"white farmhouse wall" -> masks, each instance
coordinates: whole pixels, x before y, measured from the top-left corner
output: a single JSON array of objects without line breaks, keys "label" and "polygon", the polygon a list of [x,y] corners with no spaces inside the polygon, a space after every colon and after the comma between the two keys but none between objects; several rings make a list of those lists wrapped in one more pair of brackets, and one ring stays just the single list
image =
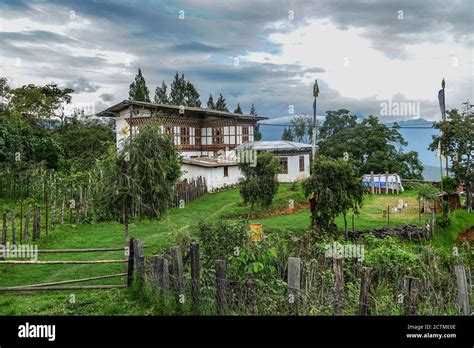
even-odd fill
[{"label": "white farmhouse wall", "polygon": [[278,174],[278,182],[291,182],[303,179],[310,176],[310,170],[309,154],[303,154],[305,162],[304,171],[300,172],[299,159],[300,155],[286,156],[277,156],[280,157],[286,157],[288,160],[288,174]]},{"label": "white farmhouse wall", "polygon": [[188,179],[192,179],[200,176],[205,177],[208,188],[211,192],[215,190],[226,186],[233,185],[237,184],[241,175],[240,171],[237,166],[228,166],[228,176],[224,178],[224,167],[204,167],[182,163],[182,171],[181,180]]}]

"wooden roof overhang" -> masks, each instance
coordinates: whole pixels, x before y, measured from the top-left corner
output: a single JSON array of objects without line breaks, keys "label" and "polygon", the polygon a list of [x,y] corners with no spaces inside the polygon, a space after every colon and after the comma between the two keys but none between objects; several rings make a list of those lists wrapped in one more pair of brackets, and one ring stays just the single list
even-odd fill
[{"label": "wooden roof overhang", "polygon": [[97,117],[117,117],[120,112],[126,109],[143,108],[150,111],[151,116],[146,116],[134,115],[132,110],[131,117],[127,121],[133,125],[140,125],[152,120],[155,114],[158,122],[164,125],[168,124],[207,127],[215,127],[242,124],[254,124],[259,121],[269,119],[265,117],[237,114],[229,112],[194,107],[160,104],[125,100],[98,113]]}]

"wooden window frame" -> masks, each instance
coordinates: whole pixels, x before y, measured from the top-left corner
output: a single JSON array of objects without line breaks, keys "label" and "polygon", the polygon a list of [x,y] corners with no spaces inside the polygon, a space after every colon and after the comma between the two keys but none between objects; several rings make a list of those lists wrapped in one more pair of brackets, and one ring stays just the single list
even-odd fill
[{"label": "wooden window frame", "polygon": [[180,144],[183,145],[190,145],[190,128],[188,127],[180,127]]},{"label": "wooden window frame", "polygon": [[304,172],[305,170],[305,157],[304,155],[300,155],[299,158],[299,170],[300,172]]},{"label": "wooden window frame", "polygon": [[195,145],[196,145],[200,146],[202,143],[202,133],[201,128],[195,128],[194,139],[195,137]]},{"label": "wooden window frame", "polygon": [[288,157],[279,157],[280,164],[282,168],[282,172],[279,174],[288,174]]},{"label": "wooden window frame", "polygon": [[215,145],[223,145],[224,143],[224,128],[222,127],[213,127],[212,130],[212,144]]},{"label": "wooden window frame", "polygon": [[249,141],[250,132],[249,131],[249,126],[242,126],[242,143],[245,143]]}]

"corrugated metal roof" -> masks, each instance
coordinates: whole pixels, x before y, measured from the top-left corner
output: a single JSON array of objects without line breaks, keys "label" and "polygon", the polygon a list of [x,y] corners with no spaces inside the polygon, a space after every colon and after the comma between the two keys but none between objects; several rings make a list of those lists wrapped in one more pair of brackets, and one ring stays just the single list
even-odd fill
[{"label": "corrugated metal roof", "polygon": [[247,142],[238,146],[233,150],[239,151],[243,150],[247,148],[251,148],[258,151],[310,151],[312,147],[310,144],[301,143],[283,140],[278,140],[276,141],[257,141]]}]

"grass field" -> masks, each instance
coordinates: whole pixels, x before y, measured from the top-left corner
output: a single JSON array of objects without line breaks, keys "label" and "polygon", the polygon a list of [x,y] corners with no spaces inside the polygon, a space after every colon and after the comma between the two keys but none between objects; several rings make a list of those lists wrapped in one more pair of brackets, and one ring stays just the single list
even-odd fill
[{"label": "grass field", "polygon": [[[131,300],[128,295],[129,289],[44,292],[32,293],[0,293],[0,315],[19,315],[38,314],[53,315],[64,314],[115,315],[152,314],[154,310],[139,302]],[[130,235],[141,239],[146,246],[145,252],[148,256],[158,252],[167,252],[167,249],[187,236],[193,238],[200,220],[215,221],[221,218],[236,219],[247,215],[247,207],[242,204],[237,188],[212,194],[207,194],[188,204],[183,209],[173,208],[161,221],[134,221],[130,227]],[[23,285],[89,277],[124,272],[124,264],[105,264],[98,265],[0,265],[0,287]],[[74,225],[66,224],[50,231],[48,236],[42,236],[38,244],[39,249],[85,248],[104,247],[121,247],[123,243],[123,226],[114,222]],[[305,206],[305,200],[301,191],[293,191],[290,185],[281,185],[273,205],[269,210],[282,215],[270,215],[263,211],[256,211],[258,217],[251,220],[263,224],[265,233],[302,233],[308,229],[311,215]],[[422,224],[429,216],[423,216],[420,220],[418,214],[418,204],[415,193],[409,191],[398,195],[382,195],[366,196],[363,207],[359,215],[354,217],[355,229],[360,230],[387,226],[387,219],[383,215],[383,210],[397,205],[400,199],[409,204],[401,213],[390,213],[390,226],[402,224]],[[453,224],[445,230],[437,229],[433,245],[440,248],[450,248],[458,234],[465,231],[474,225],[474,215],[461,211],[453,213]],[[40,260],[119,259],[124,257],[123,252],[60,254],[40,255]],[[86,284],[118,284],[124,281],[117,279],[107,279]],[[293,214],[288,208],[289,200],[293,200],[297,209]],[[337,217],[338,228],[343,229],[344,223],[342,217]],[[348,225],[351,230],[351,212],[348,216]],[[70,299],[72,294],[75,298],[75,302]]]}]

